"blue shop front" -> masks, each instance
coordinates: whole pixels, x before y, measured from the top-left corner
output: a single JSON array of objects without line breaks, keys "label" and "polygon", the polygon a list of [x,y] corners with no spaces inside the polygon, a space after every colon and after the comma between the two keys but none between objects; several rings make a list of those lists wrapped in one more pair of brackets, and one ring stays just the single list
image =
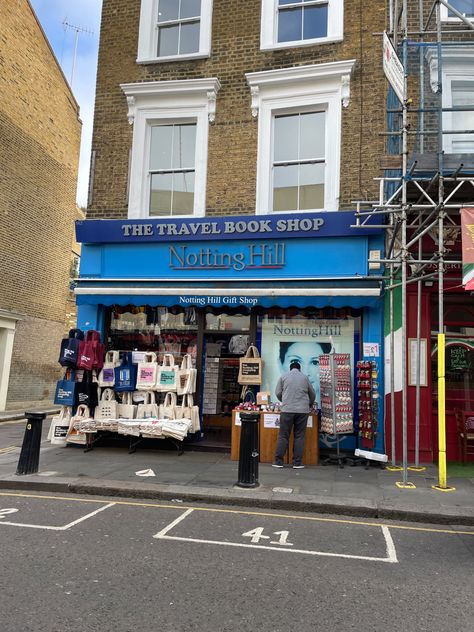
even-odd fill
[{"label": "blue shop front", "polygon": [[[78,308],[78,328],[99,330],[108,350],[131,351],[135,362],[143,361],[146,351],[156,354],[157,362],[181,366],[184,360],[197,370],[193,399],[199,410],[200,430],[186,440],[195,444],[230,448],[236,414],[244,396],[250,401],[255,397],[269,414],[277,411],[274,391],[279,375],[288,369],[290,361],[296,358],[315,389],[320,423],[319,445],[322,450],[334,448],[338,437],[341,449],[352,451],[358,447],[384,453],[382,396],[383,340],[382,270],[375,260],[383,257],[383,236],[374,228],[354,228],[354,214],[349,212],[308,213],[297,218],[292,214],[241,216],[190,219],[164,218],[77,221],[76,229],[77,241],[82,243],[80,275],[75,288]],[[260,384],[246,389],[239,382],[239,363],[251,345],[257,346],[262,362]],[[338,393],[338,378],[343,377],[343,393]],[[164,392],[155,395],[163,400]]]}]

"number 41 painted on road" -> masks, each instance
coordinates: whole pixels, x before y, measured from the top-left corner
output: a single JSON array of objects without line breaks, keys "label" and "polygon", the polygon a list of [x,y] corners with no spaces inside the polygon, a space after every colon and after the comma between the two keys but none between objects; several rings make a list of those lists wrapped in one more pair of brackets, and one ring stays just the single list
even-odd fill
[{"label": "number 41 painted on road", "polygon": [[[263,535],[264,528],[258,527],[242,534],[242,536],[251,538],[251,543],[258,544],[261,539],[268,539],[270,540],[270,536]],[[270,545],[271,544],[275,544],[285,546],[293,546],[293,544],[286,541],[289,535],[289,531],[279,531],[277,532],[273,532],[274,535],[280,536],[278,541],[270,541]]]}]

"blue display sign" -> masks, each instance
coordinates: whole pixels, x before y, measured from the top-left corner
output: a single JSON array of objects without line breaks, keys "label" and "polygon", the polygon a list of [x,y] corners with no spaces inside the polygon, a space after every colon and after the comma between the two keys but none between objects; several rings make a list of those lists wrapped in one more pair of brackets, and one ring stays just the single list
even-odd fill
[{"label": "blue display sign", "polygon": [[252,215],[182,219],[176,218],[163,218],[108,220],[81,220],[76,222],[76,238],[78,242],[91,244],[104,243],[172,242],[187,241],[253,239],[283,239],[309,237],[336,237],[373,235],[376,231],[371,227],[353,228],[355,217],[353,212],[340,211],[298,214]]},{"label": "blue display sign", "polygon": [[301,239],[283,241],[271,240],[239,240],[211,243],[202,241],[189,243],[144,243],[130,244],[126,247],[122,244],[83,245],[81,257],[81,279],[93,278],[150,279],[167,281],[232,280],[293,279],[309,279],[347,277],[356,278],[368,274],[368,237],[345,237],[343,251],[339,238]]}]

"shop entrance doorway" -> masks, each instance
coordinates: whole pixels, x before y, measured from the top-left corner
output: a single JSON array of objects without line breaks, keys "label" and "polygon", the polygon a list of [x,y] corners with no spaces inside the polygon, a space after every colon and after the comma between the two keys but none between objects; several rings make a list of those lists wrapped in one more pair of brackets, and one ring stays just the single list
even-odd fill
[{"label": "shop entrance doorway", "polygon": [[242,387],[238,384],[239,362],[240,357],[244,356],[249,345],[255,341],[255,330],[256,320],[254,315],[246,314],[230,314],[222,311],[218,313],[206,313],[205,318],[203,348],[202,417],[202,428],[204,435],[204,441],[207,447],[213,446],[230,449],[232,424],[232,410],[239,404]]}]

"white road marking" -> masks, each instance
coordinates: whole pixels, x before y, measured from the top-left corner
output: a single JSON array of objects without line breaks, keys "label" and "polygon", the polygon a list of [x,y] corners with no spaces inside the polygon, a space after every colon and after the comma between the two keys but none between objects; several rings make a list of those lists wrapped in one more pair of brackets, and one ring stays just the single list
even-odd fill
[{"label": "white road marking", "polygon": [[187,510],[176,519],[159,532],[152,537],[157,539],[164,538],[167,532],[171,530],[173,528],[179,523],[183,520],[195,510],[191,508]]},{"label": "white road marking", "polygon": [[78,524],[115,505],[117,503],[111,502],[88,514],[78,519],[63,526],[59,526],[39,525],[24,523],[19,523],[3,521],[4,520],[0,521],[0,525],[5,525],[21,527],[47,530],[58,531],[65,531],[74,526]]},{"label": "white road marking", "polygon": [[266,550],[302,554],[314,556],[333,557],[356,560],[361,560],[373,562],[394,563],[398,563],[395,547],[388,527],[384,526],[380,527],[386,543],[386,557],[376,557],[317,551],[301,549],[278,548],[263,545],[228,542],[224,541],[202,539],[167,535],[172,529],[195,510],[191,508],[186,511],[176,519],[159,532],[153,536],[153,538],[173,541],[189,542],[201,544],[210,544],[214,545]]}]

